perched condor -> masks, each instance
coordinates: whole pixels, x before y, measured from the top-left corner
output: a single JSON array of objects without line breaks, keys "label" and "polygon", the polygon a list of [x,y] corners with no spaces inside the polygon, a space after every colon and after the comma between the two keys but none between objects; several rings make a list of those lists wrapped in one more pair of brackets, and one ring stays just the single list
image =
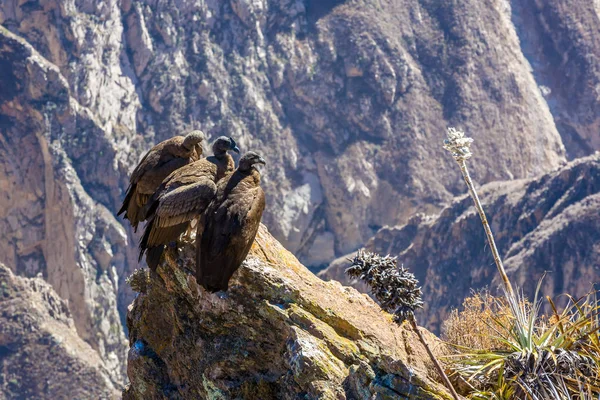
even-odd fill
[{"label": "perched condor", "polygon": [[235,166],[233,158],[227,152],[231,150],[240,153],[234,139],[223,136],[217,139],[213,145],[213,156],[189,164],[175,171],[168,176],[149,200],[146,209],[145,216],[148,220],[143,237],[140,242],[140,261],[146,251],[147,265],[154,271],[157,267],[165,245],[178,239],[181,233],[185,232],[193,219],[202,215],[215,196],[217,189],[216,183],[233,172]]},{"label": "perched condor", "polygon": [[204,216],[204,222],[198,225],[196,278],[198,283],[211,292],[226,291],[231,277],[245,259],[256,236],[265,206],[265,195],[260,185],[260,172],[255,168],[256,164],[265,164],[265,160],[255,152],[249,152],[240,159],[239,166],[233,174],[219,182],[216,196]]},{"label": "perched condor", "polygon": [[150,197],[156,190],[165,178],[175,170],[200,159],[202,155],[201,142],[206,138],[202,131],[193,131],[185,136],[177,136],[159,143],[149,150],[134,170],[131,176],[129,186],[121,208],[117,215],[124,214],[124,218],[129,220],[133,228],[137,231],[138,223],[144,220],[144,209]]}]

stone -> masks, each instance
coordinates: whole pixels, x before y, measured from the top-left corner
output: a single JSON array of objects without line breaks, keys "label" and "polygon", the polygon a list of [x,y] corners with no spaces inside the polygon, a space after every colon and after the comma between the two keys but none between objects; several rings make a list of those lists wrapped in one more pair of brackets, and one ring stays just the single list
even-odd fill
[{"label": "stone", "polygon": [[[2,90],[0,110],[6,128],[0,149],[0,180],[3,189],[0,193],[0,231],[4,240],[0,243],[0,260],[12,270],[30,277],[41,274],[63,300],[67,301],[77,331],[81,338],[100,354],[115,381],[125,383],[126,340],[119,312],[119,276],[127,266],[125,258],[128,252],[134,257],[123,228],[103,202],[109,200],[110,191],[105,189],[118,183],[118,172],[111,167],[115,152],[95,118],[89,114],[71,97],[68,85],[56,66],[48,62],[24,40],[0,27],[0,51],[8,79],[20,82],[9,90]],[[131,295],[123,283],[123,296]],[[41,106],[32,96],[43,100]]]},{"label": "stone", "polygon": [[[194,244],[183,241],[177,249],[169,249],[155,275],[147,270],[136,272],[136,287],[145,287],[130,307],[127,319],[130,343],[128,370],[130,384],[124,393],[123,399],[193,398],[262,399],[295,399],[300,397],[314,399],[381,399],[407,395],[412,399],[449,399],[424,348],[408,325],[399,326],[368,297],[336,282],[324,282],[316,277],[261,226],[250,254],[233,278],[228,291],[212,294],[199,287],[194,278]],[[427,342],[439,355],[444,349],[442,343],[426,331]]]},{"label": "stone", "polygon": [[600,148],[600,136],[598,132],[600,124],[600,30],[597,26],[597,22],[600,17],[600,5],[596,2],[583,1],[567,2],[561,0],[539,1],[516,0],[511,2],[512,10],[512,20],[517,29],[521,44],[521,49],[531,64],[536,81],[542,85],[542,89],[566,148],[569,159],[588,155]]}]

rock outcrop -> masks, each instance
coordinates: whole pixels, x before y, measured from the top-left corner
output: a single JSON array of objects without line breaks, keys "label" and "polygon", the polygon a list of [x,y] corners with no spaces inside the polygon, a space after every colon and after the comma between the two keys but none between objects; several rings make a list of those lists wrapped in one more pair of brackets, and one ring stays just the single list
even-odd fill
[{"label": "rock outcrop", "polygon": [[[576,297],[584,295],[600,282],[600,154],[574,161],[555,171],[533,180],[492,183],[483,186],[478,190],[501,255],[512,282],[532,298],[539,279],[546,273],[541,289],[542,294],[556,299],[558,304],[564,304],[566,297],[556,297],[565,293]],[[369,250],[398,256],[401,263],[413,272],[423,285],[424,310],[420,314],[420,320],[430,329],[438,331],[451,308],[459,307],[471,290],[489,286],[495,289],[499,284],[497,271],[478,215],[469,196],[465,195],[458,198],[437,216],[416,215],[405,225],[382,228],[365,246]],[[349,282],[343,272],[348,265],[341,262],[320,273],[321,278]]]},{"label": "rock outcrop", "polygon": [[65,301],[59,297],[49,284],[40,278],[24,278],[15,276],[6,266],[0,264],[0,366],[0,398],[8,400],[13,399],[119,399],[120,382],[116,381],[98,353],[79,337]]},{"label": "rock outcrop", "polygon": [[[302,265],[269,234],[262,226],[249,256],[234,276],[227,293],[210,294],[197,285],[194,276],[194,245],[184,242],[178,250],[169,249],[156,274],[143,270],[137,270],[130,279],[132,286],[140,292],[129,310],[127,319],[130,335],[128,374],[131,383],[124,395],[124,399],[202,398],[207,399],[394,399],[407,397],[413,399],[436,399],[449,398],[441,384],[436,381],[436,373],[416,335],[407,327],[394,324],[390,315],[384,312],[367,296],[336,282],[323,282]],[[427,333],[431,346],[439,352],[442,348],[441,342]]]}]

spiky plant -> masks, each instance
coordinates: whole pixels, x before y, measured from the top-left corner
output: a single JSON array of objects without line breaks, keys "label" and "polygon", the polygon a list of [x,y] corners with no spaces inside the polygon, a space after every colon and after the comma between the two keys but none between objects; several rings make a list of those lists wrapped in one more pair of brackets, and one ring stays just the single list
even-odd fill
[{"label": "spiky plant", "polygon": [[418,280],[406,268],[397,266],[397,257],[383,256],[363,250],[359,250],[353,260],[351,266],[345,271],[349,276],[360,279],[369,285],[370,289],[382,308],[394,316],[394,321],[400,324],[414,314],[415,310],[423,307],[422,294]]},{"label": "spiky plant", "polygon": [[504,344],[500,347],[489,349],[471,349],[458,345],[459,352],[454,361],[454,369],[472,385],[471,397],[475,399],[494,398],[509,400],[522,399],[540,400],[553,399],[573,399],[586,400],[597,399],[600,394],[600,351],[597,316],[600,309],[595,297],[591,295],[578,300],[571,299],[569,305],[560,313],[554,308],[555,312],[549,320],[539,314],[540,304],[537,294],[531,305],[519,294],[518,304],[509,301],[508,306],[511,319],[491,319],[491,331],[496,332],[495,341]]},{"label": "spiky plant", "polygon": [[415,311],[423,306],[421,287],[415,276],[402,266],[398,267],[396,258],[389,255],[384,256],[363,250],[359,250],[354,258],[351,265],[346,271],[349,276],[361,279],[367,284],[382,308],[393,315],[396,323],[401,324],[407,319],[416,333],[439,373],[455,400],[459,398],[447,375],[425,340],[419,328],[414,315]]},{"label": "spiky plant", "polygon": [[509,319],[491,319],[494,325],[491,329],[499,334],[494,340],[504,344],[501,349],[471,349],[458,347],[461,353],[455,359],[455,370],[465,378],[472,388],[471,399],[536,400],[565,400],[569,399],[588,400],[600,398],[600,347],[598,313],[600,308],[596,297],[589,296],[582,300],[571,299],[571,304],[559,313],[550,299],[554,314],[548,322],[540,316],[540,303],[538,297],[541,281],[537,287],[534,301],[530,304],[521,293],[514,291],[503,265],[484,211],[468,172],[466,162],[471,156],[470,146],[473,140],[454,128],[448,128],[448,137],[444,142],[444,148],[450,151],[460,168],[483,225],[498,271],[502,279],[504,292],[509,312]]}]

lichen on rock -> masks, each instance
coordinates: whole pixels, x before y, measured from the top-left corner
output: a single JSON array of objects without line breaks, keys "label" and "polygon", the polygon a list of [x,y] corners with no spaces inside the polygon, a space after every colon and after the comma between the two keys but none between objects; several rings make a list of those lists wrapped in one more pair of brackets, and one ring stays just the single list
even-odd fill
[{"label": "lichen on rock", "polygon": [[[212,294],[198,286],[194,277],[194,244],[185,241],[167,251],[156,273],[150,273],[144,292],[139,293],[129,310],[127,319],[130,335],[128,375],[131,383],[124,393],[124,399],[185,398],[226,399],[392,399],[407,396],[413,399],[440,399],[448,397],[416,336],[411,330],[394,324],[390,315],[384,312],[367,296],[336,282],[323,282],[302,265],[261,226],[250,254],[233,278],[228,292]],[[430,335],[431,345],[440,351],[442,344]],[[137,272],[135,282],[146,279],[143,272]]]}]

